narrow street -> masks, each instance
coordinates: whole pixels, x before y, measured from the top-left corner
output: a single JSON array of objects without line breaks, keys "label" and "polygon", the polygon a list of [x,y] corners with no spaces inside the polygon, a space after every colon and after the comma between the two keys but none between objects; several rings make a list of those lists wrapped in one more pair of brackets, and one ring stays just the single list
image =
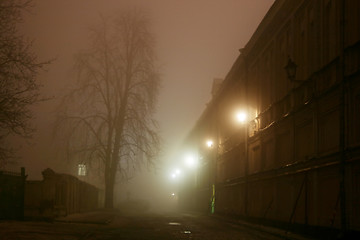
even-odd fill
[{"label": "narrow street", "polygon": [[261,234],[254,231],[250,231],[238,225],[229,223],[216,218],[203,215],[170,213],[166,214],[149,214],[125,216],[120,214],[97,212],[98,213],[69,216],[53,222],[27,221],[4,221],[0,222],[0,240],[22,240],[29,239],[70,240],[103,240],[122,239],[130,240],[134,239],[159,240],[181,240],[185,239],[210,240],[249,240],[280,239],[271,235]]}]

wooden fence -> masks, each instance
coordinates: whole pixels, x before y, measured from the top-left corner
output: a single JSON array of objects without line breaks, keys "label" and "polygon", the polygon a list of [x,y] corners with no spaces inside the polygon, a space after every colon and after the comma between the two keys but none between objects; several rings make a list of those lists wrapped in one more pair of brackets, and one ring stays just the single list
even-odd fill
[{"label": "wooden fence", "polygon": [[15,219],[19,220],[23,219],[24,215],[24,200],[25,182],[26,178],[25,173],[25,168],[21,168],[21,172],[19,173],[7,171],[0,171],[0,219]]}]

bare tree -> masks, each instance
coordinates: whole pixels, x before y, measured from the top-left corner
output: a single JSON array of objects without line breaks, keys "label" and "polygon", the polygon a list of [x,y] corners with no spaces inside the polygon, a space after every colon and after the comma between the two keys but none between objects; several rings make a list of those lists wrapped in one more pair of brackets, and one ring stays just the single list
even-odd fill
[{"label": "bare tree", "polygon": [[4,165],[9,159],[13,159],[14,153],[10,147],[6,143],[6,139],[11,135],[15,135],[25,137],[30,137],[32,132],[34,131],[29,122],[32,116],[29,106],[41,100],[39,97],[39,90],[40,86],[36,78],[39,72],[43,67],[45,63],[38,63],[35,55],[30,51],[31,43],[18,34],[17,26],[22,20],[22,13],[31,7],[31,1],[13,0],[0,0],[0,167]]},{"label": "bare tree", "polygon": [[152,118],[155,108],[160,82],[158,73],[154,65],[155,61],[154,54],[154,41],[149,29],[149,22],[145,15],[137,9],[118,13],[114,18],[101,18],[100,24],[91,29],[91,46],[85,51],[81,51],[76,57],[75,69],[77,76],[77,82],[70,92],[64,99],[62,106],[66,106],[59,117],[60,126],[66,127],[67,131],[61,131],[67,133],[67,147],[70,158],[88,162],[100,161],[104,176],[105,192],[105,208],[113,208],[113,194],[116,177],[126,177],[130,170],[136,170],[142,163],[151,164],[159,151],[159,141],[156,122]]}]

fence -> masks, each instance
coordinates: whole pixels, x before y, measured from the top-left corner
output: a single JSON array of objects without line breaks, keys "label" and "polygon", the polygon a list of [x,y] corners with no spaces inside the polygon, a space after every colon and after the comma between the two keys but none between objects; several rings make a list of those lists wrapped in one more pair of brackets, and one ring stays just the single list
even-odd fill
[{"label": "fence", "polygon": [[23,219],[24,215],[24,196],[25,178],[26,180],[25,172],[25,168],[21,168],[21,172],[19,173],[7,171],[0,171],[0,219],[15,219],[19,220]]},{"label": "fence", "polygon": [[98,208],[98,190],[97,188],[70,175],[57,173],[48,168],[42,172],[43,176],[43,181],[26,181],[25,204],[25,217],[34,218],[48,218],[50,219],[56,217],[74,213],[90,211]]}]

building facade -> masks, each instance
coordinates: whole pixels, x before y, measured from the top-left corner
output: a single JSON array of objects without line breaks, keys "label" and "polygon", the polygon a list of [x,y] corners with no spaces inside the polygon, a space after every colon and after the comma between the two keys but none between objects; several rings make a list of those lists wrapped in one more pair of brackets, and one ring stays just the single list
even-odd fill
[{"label": "building facade", "polygon": [[[245,47],[240,50],[240,54],[218,90],[185,140],[184,148],[192,148],[198,152],[201,164],[198,169],[191,202],[193,208],[207,212],[214,205],[215,213],[231,215],[245,220],[311,234],[330,234],[360,231],[360,41],[360,1],[346,0],[328,0],[310,1],[276,0]],[[237,110],[243,111],[246,117],[242,123],[236,122],[233,117]],[[211,139],[214,144],[209,148],[205,145],[206,139]]]}]

